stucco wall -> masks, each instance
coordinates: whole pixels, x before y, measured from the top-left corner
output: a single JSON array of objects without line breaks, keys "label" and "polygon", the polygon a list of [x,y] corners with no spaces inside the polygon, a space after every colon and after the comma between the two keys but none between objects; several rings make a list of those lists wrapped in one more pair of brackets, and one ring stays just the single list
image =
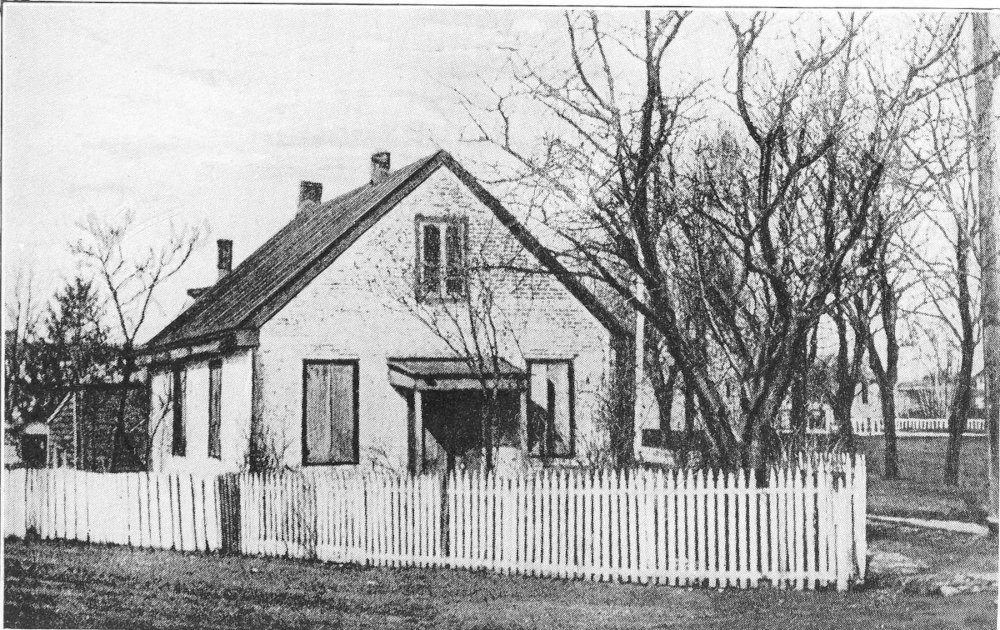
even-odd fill
[{"label": "stucco wall", "polygon": [[150,374],[150,428],[153,441],[150,460],[150,470],[204,472],[233,471],[243,468],[249,447],[252,387],[252,351],[242,351],[223,358],[221,382],[220,429],[221,458],[208,457],[209,360],[205,359],[186,363],[185,410],[186,452],[184,457],[172,456],[172,372],[168,370],[153,370]]},{"label": "stucco wall", "polygon": [[[261,329],[257,364],[262,424],[281,445],[288,465],[301,464],[302,392],[303,359],[359,359],[360,458],[363,465],[382,464],[402,469],[407,459],[407,406],[405,397],[388,383],[387,357],[440,357],[453,355],[453,350],[426,322],[445,315],[445,309],[414,303],[415,222],[418,215],[468,217],[468,259],[538,266],[506,230],[448,169],[440,168],[295,297]],[[502,355],[521,367],[525,359],[555,358],[574,359],[576,418],[576,450],[582,457],[603,437],[594,425],[608,373],[609,333],[558,281],[540,274],[499,273],[491,276],[497,306],[489,311],[502,328]],[[438,320],[442,331],[449,336],[447,320]],[[452,335],[453,342],[460,344],[460,336]]]}]

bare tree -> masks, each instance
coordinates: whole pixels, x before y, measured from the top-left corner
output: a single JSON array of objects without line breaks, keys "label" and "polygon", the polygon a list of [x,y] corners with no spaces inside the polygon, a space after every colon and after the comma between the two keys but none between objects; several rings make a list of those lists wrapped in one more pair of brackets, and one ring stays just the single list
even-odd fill
[{"label": "bare tree", "polygon": [[[518,165],[526,180],[562,196],[567,204],[580,208],[577,224],[559,228],[571,246],[563,252],[638,311],[657,332],[697,405],[706,429],[710,458],[721,466],[762,468],[776,451],[777,439],[772,423],[784,401],[812,329],[839,299],[848,302],[870,245],[864,237],[888,161],[894,157],[909,110],[938,85],[941,54],[955,45],[960,21],[929,20],[914,41],[902,72],[892,75],[880,95],[865,91],[862,34],[867,18],[845,15],[805,36],[791,32],[780,72],[763,46],[765,33],[773,33],[772,17],[728,18],[735,44],[733,99],[739,131],[699,134],[693,109],[700,105],[698,85],[666,90],[664,78],[673,70],[667,53],[688,17],[686,13],[645,14],[638,27],[605,28],[600,14],[566,15],[570,69],[554,78],[518,58],[515,94],[499,94],[485,114],[473,114],[479,138],[500,147]],[[516,94],[524,95],[556,121],[534,153],[516,142],[524,133],[515,123],[518,109],[510,103]],[[677,296],[693,292],[704,309],[710,361],[703,360],[699,340],[687,334]],[[736,381],[740,388],[735,400],[727,400],[721,384]],[[621,85],[627,76],[640,77],[638,85]]]},{"label": "bare tree", "polygon": [[5,306],[7,320],[5,329],[4,374],[5,389],[4,410],[7,438],[15,436],[11,429],[30,421],[39,415],[39,400],[32,390],[43,384],[37,350],[40,340],[41,306],[36,293],[33,271],[30,267],[17,267],[10,278]]},{"label": "bare tree", "polygon": [[927,180],[924,170],[927,158],[912,151],[914,134],[922,133],[931,121],[917,112],[914,121],[901,134],[901,145],[886,185],[871,213],[867,235],[869,240],[868,279],[855,293],[852,301],[855,314],[854,331],[867,351],[868,364],[878,390],[884,429],[884,478],[891,479],[899,478],[899,467],[896,430],[896,396],[900,351],[900,317],[905,313],[903,303],[920,279],[913,271],[917,249],[915,219],[924,209]]},{"label": "bare tree", "polygon": [[808,333],[808,341],[798,351],[797,356],[793,359],[796,363],[795,375],[790,388],[789,415],[790,433],[792,440],[804,444],[808,426],[809,418],[812,412],[813,392],[816,388],[816,384],[811,377],[817,360],[818,352],[818,324]]},{"label": "bare tree", "polygon": [[[979,266],[974,247],[979,203],[974,184],[975,166],[975,132],[970,79],[963,77],[947,89],[927,101],[924,147],[912,146],[909,151],[922,160],[926,178],[928,206],[942,210],[928,210],[924,216],[934,227],[938,240],[948,244],[943,257],[923,256],[923,262],[928,271],[924,279],[929,314],[944,324],[960,356],[960,363],[952,384],[954,393],[948,412],[949,437],[945,457],[944,482],[948,485],[958,485],[961,442],[972,406],[972,384],[974,356],[979,336],[979,308],[976,289]],[[950,61],[958,69],[962,64],[956,53]]]},{"label": "bare tree", "polygon": [[[136,228],[134,212],[129,211],[117,219],[101,219],[92,213],[81,227],[83,235],[69,247],[73,254],[79,256],[84,267],[92,272],[106,293],[114,325],[120,341],[117,371],[122,384],[127,386],[136,371],[135,346],[155,300],[154,296],[159,288],[182,268],[201,239],[201,231],[196,228],[171,229],[164,242],[144,248],[136,254],[131,247]],[[117,413],[111,464],[112,471],[119,468],[128,434],[126,423],[127,387],[123,387]]]}]

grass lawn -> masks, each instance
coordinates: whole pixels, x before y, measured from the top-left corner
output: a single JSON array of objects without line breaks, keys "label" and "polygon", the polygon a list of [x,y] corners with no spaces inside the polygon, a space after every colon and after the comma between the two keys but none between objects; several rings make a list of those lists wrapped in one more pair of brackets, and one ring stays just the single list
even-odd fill
[{"label": "grass lawn", "polygon": [[986,502],[986,437],[965,437],[962,448],[960,486],[956,488],[946,487],[942,482],[944,466],[944,455],[947,439],[943,437],[920,438],[902,437],[897,439],[901,479],[896,481],[883,480],[884,460],[884,437],[858,437],[859,446],[867,455],[869,478],[868,510],[872,513],[894,516],[907,516],[984,522],[985,514],[980,506]]},{"label": "grass lawn", "polygon": [[[996,628],[996,594],[984,592],[950,597],[908,594],[897,589],[869,589],[850,593],[691,589],[503,576],[491,573],[450,570],[365,568],[267,558],[226,557],[77,544],[7,540],[4,558],[5,574],[4,627],[174,628],[319,627],[368,628],[707,628],[963,628]],[[909,553],[940,545],[940,541],[921,541],[906,541]],[[996,560],[997,549],[994,540],[974,553]],[[962,556],[973,551],[960,535],[951,546]]]}]

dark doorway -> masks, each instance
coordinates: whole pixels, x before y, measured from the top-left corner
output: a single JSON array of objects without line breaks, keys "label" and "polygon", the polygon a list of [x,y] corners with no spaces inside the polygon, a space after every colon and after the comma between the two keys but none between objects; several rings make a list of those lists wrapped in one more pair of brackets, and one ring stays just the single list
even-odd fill
[{"label": "dark doorway", "polygon": [[[425,430],[432,436],[442,450],[445,457],[454,457],[457,463],[471,466],[477,463],[481,453],[483,419],[487,416],[486,398],[482,391],[472,390],[455,390],[451,391],[422,391],[422,417]],[[520,445],[520,393],[516,391],[498,392],[496,401],[497,417],[495,431],[496,446],[509,446],[516,447]],[[430,454],[425,452],[425,460]]]},{"label": "dark doorway", "polygon": [[26,434],[22,436],[21,452],[23,461],[26,467],[31,468],[45,468],[47,461],[47,435],[41,434]]}]

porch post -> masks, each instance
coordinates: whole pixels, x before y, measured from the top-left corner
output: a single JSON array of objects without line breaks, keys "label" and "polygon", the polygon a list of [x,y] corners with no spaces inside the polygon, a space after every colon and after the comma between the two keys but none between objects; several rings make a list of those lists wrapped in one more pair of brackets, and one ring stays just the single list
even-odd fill
[{"label": "porch post", "polygon": [[519,396],[520,400],[520,413],[519,434],[522,456],[528,456],[528,450],[528,388],[521,391]]},{"label": "porch post", "polygon": [[413,442],[411,446],[413,454],[413,463],[412,472],[418,474],[423,472],[424,468],[424,431],[422,417],[422,395],[420,389],[413,389]]}]

